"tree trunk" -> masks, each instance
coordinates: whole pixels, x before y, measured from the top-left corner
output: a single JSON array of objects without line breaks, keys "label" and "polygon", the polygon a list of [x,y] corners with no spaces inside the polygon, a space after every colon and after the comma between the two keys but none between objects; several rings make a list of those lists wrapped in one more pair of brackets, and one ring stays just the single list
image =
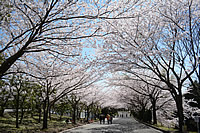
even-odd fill
[{"label": "tree trunk", "polygon": [[72,115],[73,124],[76,124],[76,105],[74,105],[73,108],[73,117]]},{"label": "tree trunk", "polygon": [[87,122],[89,122],[89,117],[90,113],[89,110],[89,106],[87,106]]},{"label": "tree trunk", "polygon": [[31,107],[31,118],[34,118],[34,111],[33,102],[32,100]]},{"label": "tree trunk", "polygon": [[42,111],[40,106],[39,111],[39,118],[38,123],[42,122],[41,121],[41,119]]},{"label": "tree trunk", "polygon": [[48,127],[48,116],[50,108],[49,95],[50,88],[48,87],[50,87],[47,79],[47,86],[46,90],[47,88],[46,97],[44,101],[43,110],[44,111],[43,114],[43,128],[41,129],[47,129]]},{"label": "tree trunk", "polygon": [[157,124],[157,120],[156,109],[156,102],[154,100],[152,103],[152,109],[153,113],[152,111],[153,115],[153,124]]},{"label": "tree trunk", "polygon": [[77,109],[76,117],[77,115],[77,120],[81,119],[80,118],[78,107],[77,107],[76,111]]},{"label": "tree trunk", "polygon": [[27,42],[18,52],[11,56],[2,63],[0,67],[0,79],[4,76],[4,72],[5,74],[7,70],[15,63],[17,59],[21,57],[25,52],[26,51],[24,51],[29,44],[29,42]]},{"label": "tree trunk", "polygon": [[61,113],[60,116],[59,120],[62,120],[63,113]]},{"label": "tree trunk", "polygon": [[[52,107],[49,107],[49,112],[48,110],[49,114],[49,118],[51,121],[51,109],[50,108]],[[48,106],[49,106],[49,105],[48,104]]]},{"label": "tree trunk", "polygon": [[24,114],[24,110],[25,109],[21,108],[21,113],[20,122],[19,122],[21,125],[23,118]]},{"label": "tree trunk", "polygon": [[19,121],[18,123],[19,115],[19,92],[16,97],[16,128],[19,128]]},{"label": "tree trunk", "polygon": [[4,107],[1,107],[0,112],[0,116],[3,117],[4,115],[4,109],[5,111]]},{"label": "tree trunk", "polygon": [[184,116],[183,111],[183,107],[182,103],[183,105],[182,100],[182,94],[180,94],[177,96],[176,103],[177,108],[179,123],[178,121],[179,125],[179,132],[182,133],[183,131],[183,126]]},{"label": "tree trunk", "polygon": [[47,124],[48,113],[47,109],[44,108],[43,113],[43,128],[41,129],[47,129],[48,127],[47,126],[48,122]]},{"label": "tree trunk", "polygon": [[19,123],[21,124],[23,119],[24,113],[24,107],[23,106],[25,102],[25,97],[23,97],[23,102],[21,104],[21,113],[20,122]]},{"label": "tree trunk", "polygon": [[34,113],[33,115],[34,111],[33,113],[33,107],[31,110],[31,118],[34,118]]},{"label": "tree trunk", "polygon": [[47,129],[48,127],[48,107],[47,100],[44,101],[43,112],[43,128],[41,129]]},{"label": "tree trunk", "polygon": [[142,107],[141,113],[140,116],[143,122],[144,120],[145,122],[145,107]]}]

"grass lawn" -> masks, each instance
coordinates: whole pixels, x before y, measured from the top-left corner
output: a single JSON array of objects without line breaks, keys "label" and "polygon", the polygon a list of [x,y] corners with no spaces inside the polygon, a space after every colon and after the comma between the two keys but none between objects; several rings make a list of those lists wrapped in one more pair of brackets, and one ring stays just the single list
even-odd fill
[{"label": "grass lawn", "polygon": [[[155,124],[157,125],[153,125],[153,126],[166,131],[172,131],[170,132],[179,131],[177,129],[165,127],[160,124]],[[196,133],[198,132],[193,132],[189,131],[188,133]]]},{"label": "grass lawn", "polygon": [[15,128],[15,118],[8,114],[4,114],[6,115],[4,117],[0,117],[0,132],[5,133],[40,133],[47,133],[45,132],[52,133],[57,133],[64,130],[78,126],[85,124],[83,123],[77,122],[76,126],[70,123],[68,125],[65,121],[67,117],[65,116],[63,116],[62,120],[59,120],[59,116],[57,115],[52,115],[52,119],[50,120],[48,120],[48,129],[44,130],[40,130],[42,129],[42,120],[41,123],[38,123],[38,117],[30,118],[31,117],[24,118],[22,124],[19,124],[19,128]]},{"label": "grass lawn", "polygon": [[155,124],[157,125],[153,125],[153,126],[166,131],[179,131],[177,129],[165,127],[164,126],[160,124]]}]

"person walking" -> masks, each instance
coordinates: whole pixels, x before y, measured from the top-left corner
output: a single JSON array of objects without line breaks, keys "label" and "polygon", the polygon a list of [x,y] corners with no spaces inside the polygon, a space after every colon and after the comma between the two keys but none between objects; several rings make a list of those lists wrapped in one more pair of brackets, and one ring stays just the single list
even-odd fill
[{"label": "person walking", "polygon": [[110,124],[112,124],[113,118],[112,114],[111,116],[110,114]]},{"label": "person walking", "polygon": [[99,118],[100,120],[100,124],[102,124],[102,120],[104,125],[105,123],[105,118],[104,114],[101,114]]},{"label": "person walking", "polygon": [[108,114],[106,115],[107,121],[108,125],[110,121],[110,115]]}]

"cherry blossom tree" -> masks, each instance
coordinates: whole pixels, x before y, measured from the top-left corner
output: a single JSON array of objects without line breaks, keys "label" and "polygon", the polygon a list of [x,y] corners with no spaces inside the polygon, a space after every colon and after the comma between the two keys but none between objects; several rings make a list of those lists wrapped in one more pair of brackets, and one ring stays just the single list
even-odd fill
[{"label": "cherry blossom tree", "polygon": [[183,110],[182,91],[184,87],[189,82],[194,83],[194,79],[198,78],[197,67],[198,67],[199,49],[199,1],[188,0],[184,1],[163,1],[157,0],[155,1],[148,1],[142,6],[137,6],[133,12],[137,17],[127,20],[123,19],[119,20],[112,20],[108,21],[109,29],[116,33],[105,38],[105,45],[101,47],[102,58],[107,59],[104,63],[110,63],[110,68],[114,71],[122,71],[133,74],[139,78],[142,76],[149,76],[142,73],[139,71],[142,69],[153,72],[157,77],[148,77],[166,83],[166,87],[160,89],[168,90],[175,101],[179,120],[179,129],[181,133],[184,119]]},{"label": "cherry blossom tree", "polygon": [[[96,81],[97,79],[92,76],[92,74],[85,73],[82,71],[78,71],[77,73],[73,73],[73,75],[68,75],[71,77],[66,76],[62,77],[64,79],[61,79],[61,77],[57,78],[49,78],[47,79],[45,84],[43,84],[45,88],[44,103],[46,103],[46,110],[45,108],[42,110],[46,111],[45,110],[49,111],[52,105],[57,101],[66,95],[76,90],[77,90],[81,89],[86,88]],[[46,115],[47,115],[47,112],[43,114]],[[43,125],[44,127],[42,128],[47,128]],[[45,107],[44,104],[43,107]],[[77,108],[75,107],[74,107],[75,109]],[[80,100],[75,100],[78,101]],[[75,105],[74,103],[73,105]]]},{"label": "cherry blossom tree", "polygon": [[73,124],[76,124],[77,114],[78,113],[76,113],[78,109],[78,105],[81,99],[80,100],[80,96],[79,98],[74,92],[72,92],[69,97],[69,100],[68,100],[72,108],[72,118]]},{"label": "cherry blossom tree", "polygon": [[[94,66],[93,62],[85,59],[87,57],[77,56],[68,56],[68,58],[65,58],[65,61],[61,60],[57,58],[54,58],[54,56],[45,52],[41,52],[40,54],[31,53],[35,58],[24,57],[20,58],[25,60],[24,63],[18,64],[18,66],[21,66],[19,70],[19,71],[23,71],[35,76],[30,76],[30,80],[36,83],[40,86],[40,91],[38,90],[41,94],[37,96],[42,100],[43,114],[43,129],[47,128],[47,122],[48,115],[50,118],[50,113],[51,109],[55,103],[70,93],[75,90],[80,90],[86,88],[91,85],[97,81],[98,81],[101,76],[101,75]],[[24,59],[24,58],[28,58],[29,60]]]},{"label": "cherry blossom tree", "polygon": [[[140,105],[145,105],[143,111],[148,103],[150,105],[150,109],[152,109],[153,123],[153,124],[157,124],[157,110],[158,110],[162,109],[165,105],[166,104],[170,103],[172,99],[170,96],[170,93],[167,91],[162,90],[156,86],[161,86],[164,84],[160,81],[157,81],[143,77],[143,80],[141,80],[137,78],[131,77],[131,75],[125,75],[120,74],[119,76],[118,74],[115,78],[111,78],[110,82],[109,82],[111,86],[116,86],[120,87],[120,92],[117,93],[126,93],[124,94],[118,94],[125,98],[123,100],[124,102],[133,106],[136,103],[133,102],[139,102],[140,104],[140,99],[143,103],[144,102],[147,104],[142,104]],[[133,91],[133,93],[127,94],[129,91]],[[131,97],[135,97],[136,98],[135,100]],[[126,98],[127,98],[127,102],[126,102]],[[140,96],[142,99],[139,98]],[[124,89],[124,91],[121,90]],[[135,108],[136,106],[136,105],[134,106]]]},{"label": "cherry blossom tree", "polygon": [[[15,66],[16,62],[22,62],[21,57],[30,56],[30,53],[35,53],[46,52],[61,60],[65,61],[65,57],[72,56],[76,56],[80,54],[78,51],[83,48],[84,45],[90,45],[87,43],[93,41],[86,38],[93,37],[102,36],[110,33],[107,32],[102,32],[100,23],[106,19],[117,19],[124,18],[123,14],[127,12],[135,2],[124,2],[118,3],[115,1],[96,1],[60,0],[49,0],[51,1],[43,0],[29,0],[25,1],[17,0],[9,1],[3,1],[1,13],[5,16],[6,14],[10,13],[9,21],[4,20],[6,19],[1,20],[1,28],[0,30],[1,38],[0,42],[1,46],[0,52],[7,56],[6,57],[5,61],[2,62],[0,68],[0,79],[5,75],[12,73],[17,73],[16,69],[11,70],[10,68]],[[7,9],[6,5],[12,5],[12,8],[7,13],[6,9]],[[124,6],[127,5],[127,8]]]},{"label": "cherry blossom tree", "polygon": [[80,93],[81,98],[81,102],[85,104],[85,109],[87,113],[87,121],[89,121],[89,120],[90,115],[92,120],[97,119],[95,118],[99,115],[99,111],[101,108],[102,103],[101,105],[102,100],[105,98],[105,92],[103,90],[102,86],[100,86],[101,82],[98,82],[94,84],[83,90],[82,89],[82,93]]},{"label": "cherry blossom tree", "polygon": [[0,0],[1,8],[0,6],[1,11],[0,9],[0,26],[2,23],[1,22],[4,21],[8,22],[11,16],[10,14],[12,10],[12,6],[10,2],[11,1],[1,0]]},{"label": "cherry blossom tree", "polygon": [[[24,109],[27,104],[27,102],[26,102],[28,98],[29,95],[30,97],[31,88],[32,86],[24,75],[20,74],[16,75],[12,75],[14,76],[10,79],[9,85],[11,89],[12,98],[13,104],[14,109],[15,107],[16,128],[19,128],[19,124],[23,123],[22,122],[22,121],[24,114]],[[19,115],[21,112],[21,116],[19,120]]]},{"label": "cherry blossom tree", "polygon": [[150,102],[147,96],[143,95],[140,94],[128,88],[122,87],[121,87],[117,89],[118,95],[118,99],[117,101],[121,103],[125,103],[124,108],[126,108],[130,109],[132,113],[134,116],[135,117],[141,120],[144,120],[146,116],[144,116],[146,111],[149,110],[150,110]]}]

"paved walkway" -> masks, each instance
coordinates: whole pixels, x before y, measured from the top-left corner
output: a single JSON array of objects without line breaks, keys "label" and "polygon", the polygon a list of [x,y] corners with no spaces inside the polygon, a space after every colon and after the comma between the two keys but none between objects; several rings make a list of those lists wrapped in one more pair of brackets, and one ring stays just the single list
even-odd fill
[{"label": "paved walkway", "polygon": [[162,132],[147,126],[136,121],[135,119],[131,118],[114,118],[113,123],[114,124],[100,124],[96,122],[96,123],[89,124],[72,129],[67,130],[65,131],[60,132],[62,133],[162,133]]}]

